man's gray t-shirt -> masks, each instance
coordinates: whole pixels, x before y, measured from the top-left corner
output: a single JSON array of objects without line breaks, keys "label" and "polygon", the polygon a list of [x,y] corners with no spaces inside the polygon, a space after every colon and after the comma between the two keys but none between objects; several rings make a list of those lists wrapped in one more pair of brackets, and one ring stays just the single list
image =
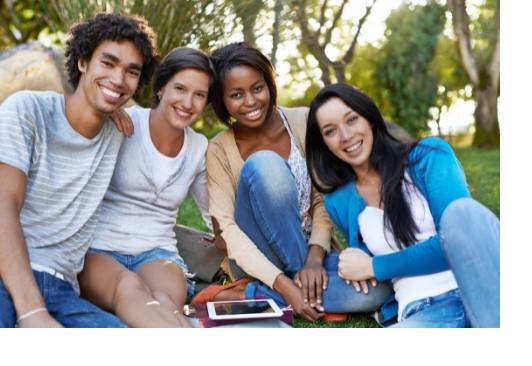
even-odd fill
[{"label": "man's gray t-shirt", "polygon": [[111,122],[107,121],[98,135],[91,139],[87,139],[74,130],[66,118],[64,96],[53,92],[38,92],[23,91],[14,94],[7,98],[0,107],[0,162],[20,169],[27,177],[26,195],[20,218],[31,262],[51,268],[63,274],[77,288],[76,275],[81,271],[85,254],[90,244],[98,218],[101,202],[111,179],[121,142],[122,136]]}]

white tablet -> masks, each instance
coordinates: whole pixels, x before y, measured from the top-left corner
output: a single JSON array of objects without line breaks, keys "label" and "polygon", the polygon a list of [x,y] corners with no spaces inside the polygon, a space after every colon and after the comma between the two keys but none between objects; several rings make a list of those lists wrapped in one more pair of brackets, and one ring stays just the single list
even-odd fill
[{"label": "white tablet", "polygon": [[252,300],[225,301],[211,302],[207,302],[207,307],[209,319],[220,320],[240,319],[263,318],[272,318],[281,317],[283,314],[277,304],[271,299],[263,299],[257,300]]}]

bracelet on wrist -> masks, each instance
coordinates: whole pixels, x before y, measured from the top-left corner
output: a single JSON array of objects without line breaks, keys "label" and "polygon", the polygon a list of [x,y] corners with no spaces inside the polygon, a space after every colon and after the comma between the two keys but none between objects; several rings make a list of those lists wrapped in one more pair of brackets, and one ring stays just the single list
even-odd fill
[{"label": "bracelet on wrist", "polygon": [[40,307],[35,309],[34,309],[27,312],[23,314],[18,318],[16,322],[19,323],[23,320],[28,318],[38,313],[47,311],[47,308],[45,307]]}]

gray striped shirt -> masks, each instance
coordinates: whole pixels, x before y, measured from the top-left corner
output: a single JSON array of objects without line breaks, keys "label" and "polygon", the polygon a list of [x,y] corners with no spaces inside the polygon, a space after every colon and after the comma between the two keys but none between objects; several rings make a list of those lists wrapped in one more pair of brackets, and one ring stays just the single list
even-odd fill
[{"label": "gray striped shirt", "polygon": [[111,179],[122,137],[112,123],[108,121],[97,136],[91,139],[87,139],[74,130],[66,118],[64,102],[64,96],[53,92],[37,92],[23,91],[11,95],[0,107],[0,162],[10,165],[21,170],[27,177],[26,196],[20,217],[31,262],[49,267],[64,274],[69,281],[77,287],[76,275],[82,270],[84,257],[92,239],[97,221],[101,202]]}]

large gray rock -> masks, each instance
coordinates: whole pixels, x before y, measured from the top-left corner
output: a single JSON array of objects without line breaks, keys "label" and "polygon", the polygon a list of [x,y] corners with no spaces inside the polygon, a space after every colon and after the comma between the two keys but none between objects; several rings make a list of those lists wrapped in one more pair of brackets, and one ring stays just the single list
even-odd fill
[{"label": "large gray rock", "polygon": [[71,87],[64,73],[64,58],[63,54],[51,48],[47,48],[38,42],[31,42],[14,47],[0,54],[0,103],[8,96],[13,93],[20,90],[50,90],[62,93],[71,91]]},{"label": "large gray rock", "polygon": [[398,125],[394,123],[387,121],[385,121],[388,132],[394,137],[398,140],[405,143],[412,142],[415,140],[405,129]]}]

